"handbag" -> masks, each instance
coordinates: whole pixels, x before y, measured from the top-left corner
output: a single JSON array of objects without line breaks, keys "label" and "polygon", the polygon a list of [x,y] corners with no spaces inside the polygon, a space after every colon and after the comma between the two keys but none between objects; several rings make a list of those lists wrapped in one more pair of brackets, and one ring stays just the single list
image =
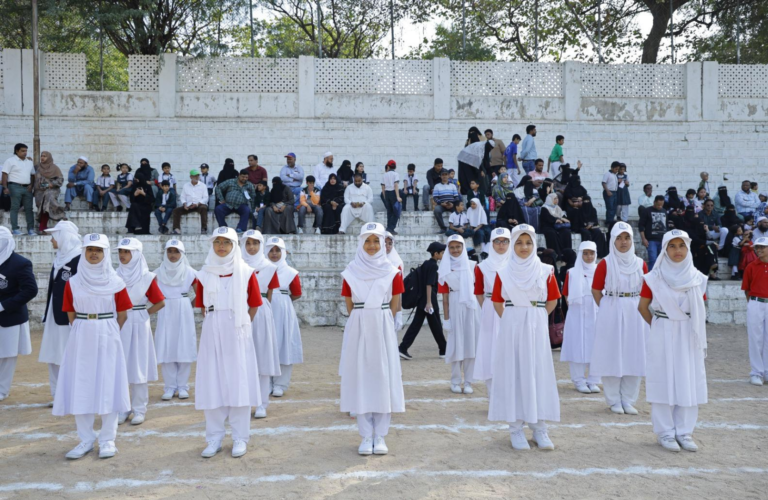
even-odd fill
[{"label": "handbag", "polygon": [[549,333],[551,348],[556,349],[562,347],[563,339],[564,323],[565,319],[559,302],[556,308],[549,316]]}]

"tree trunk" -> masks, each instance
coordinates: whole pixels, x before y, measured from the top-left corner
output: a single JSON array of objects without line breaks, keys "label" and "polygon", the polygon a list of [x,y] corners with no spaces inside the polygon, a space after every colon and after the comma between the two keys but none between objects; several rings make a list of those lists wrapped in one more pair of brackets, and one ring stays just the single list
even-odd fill
[{"label": "tree trunk", "polygon": [[653,22],[651,30],[643,43],[643,51],[641,63],[646,64],[655,64],[658,58],[658,54],[661,42],[668,32],[670,19],[670,6],[669,2],[673,1],[673,7],[675,12],[691,0],[665,0],[663,3],[657,3],[657,0],[641,0],[648,8],[653,18]]}]

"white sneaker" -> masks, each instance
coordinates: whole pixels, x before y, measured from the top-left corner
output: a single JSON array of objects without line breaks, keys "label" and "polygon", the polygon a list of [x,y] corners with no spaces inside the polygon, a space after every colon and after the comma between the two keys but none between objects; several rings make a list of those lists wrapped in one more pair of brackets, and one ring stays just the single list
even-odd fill
[{"label": "white sneaker", "polygon": [[178,398],[181,400],[190,398],[189,397],[189,393],[188,391],[183,389],[179,389],[178,394]]},{"label": "white sneaker", "polygon": [[665,449],[669,451],[678,452],[680,451],[680,447],[674,437],[668,436],[664,437],[659,437],[658,440],[659,444]]},{"label": "white sneaker", "polygon": [[632,405],[628,403],[622,403],[622,406],[625,414],[632,415],[638,415],[638,410]]},{"label": "white sneaker", "polygon": [[297,234],[304,234],[303,228],[299,227],[297,229]]},{"label": "white sneaker", "polygon": [[201,455],[204,458],[210,458],[214,456],[222,450],[221,443],[220,441],[208,441],[207,447],[203,451]]},{"label": "white sneaker", "polygon": [[516,450],[530,450],[530,446],[525,435],[523,429],[510,433],[512,447]]},{"label": "white sneaker", "polygon": [[472,387],[471,383],[465,382],[464,387],[464,394],[473,394],[474,391]]},{"label": "white sneaker", "polygon": [[575,387],[578,392],[585,394],[591,394],[592,391],[589,388],[586,384],[575,384]]},{"label": "white sneaker", "polygon": [[174,389],[169,389],[164,392],[161,398],[164,401],[168,401],[172,399],[175,393]]},{"label": "white sneaker", "polygon": [[610,408],[613,413],[619,414],[623,414],[625,413],[622,404],[618,403],[613,405]]},{"label": "white sneaker", "polygon": [[233,444],[232,453],[232,458],[238,458],[246,454],[247,450],[247,442],[240,440],[235,440]]},{"label": "white sneaker", "polygon": [[349,417],[352,418],[357,418],[357,416],[358,414],[354,412],[349,412]]},{"label": "white sneaker", "polygon": [[452,384],[451,386],[451,390],[453,393],[460,394],[462,393],[462,389],[460,385],[456,384]]},{"label": "white sneaker", "polygon": [[694,441],[691,435],[682,435],[675,438],[677,442],[682,449],[691,452],[698,452],[698,447]]},{"label": "white sneaker", "polygon": [[81,458],[85,456],[89,452],[93,451],[93,443],[81,442],[76,447],[71,450],[65,455],[66,459],[71,460],[76,460]]},{"label": "white sneaker", "polygon": [[120,413],[118,417],[118,425],[125,423],[128,417],[131,413],[132,412],[126,412],[124,413]]},{"label": "white sneaker", "polygon": [[114,441],[109,441],[99,445],[99,459],[105,459],[114,457],[118,450],[115,445]]},{"label": "white sneaker", "polygon": [[554,450],[554,445],[546,432],[533,432],[533,441],[537,443],[538,448],[542,450]]},{"label": "white sneaker", "polygon": [[272,391],[272,396],[277,397],[281,397],[284,395],[284,391],[282,388],[275,386]]},{"label": "white sneaker", "polygon": [[8,395],[6,395],[0,394],[0,401],[2,401],[8,397]]},{"label": "white sneaker", "polygon": [[588,384],[588,388],[589,388],[591,393],[601,393],[601,390],[599,386],[595,384]]},{"label": "white sneaker", "polygon": [[358,449],[358,453],[365,456],[373,454],[373,438],[369,437],[365,437],[362,441]]},{"label": "white sneaker", "polygon": [[139,425],[145,422],[145,415],[143,414],[134,414],[134,416],[131,421],[131,425]]},{"label": "white sneaker", "polygon": [[315,234],[321,234],[321,232],[320,228],[315,228]]},{"label": "white sneaker", "polygon": [[377,455],[384,455],[388,454],[388,448],[383,437],[378,436],[374,438],[373,449],[373,453]]},{"label": "white sneaker", "polygon": [[260,407],[257,407],[254,413],[254,418],[259,419],[266,418],[267,414],[266,409],[262,406],[258,406]]},{"label": "white sneaker", "polygon": [[750,384],[758,386],[762,386],[764,382],[763,383],[763,379],[759,376],[757,375],[754,375],[750,376]]}]

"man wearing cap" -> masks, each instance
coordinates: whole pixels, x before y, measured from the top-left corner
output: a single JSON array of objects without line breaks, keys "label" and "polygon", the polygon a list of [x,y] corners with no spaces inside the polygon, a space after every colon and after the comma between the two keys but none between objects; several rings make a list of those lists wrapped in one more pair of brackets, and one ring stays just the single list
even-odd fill
[{"label": "man wearing cap", "polygon": [[281,168],[279,175],[284,185],[288,186],[293,193],[297,205],[300,197],[302,183],[304,179],[304,171],[302,167],[296,164],[296,156],[292,151],[285,156],[286,161],[286,165]]},{"label": "man wearing cap", "polygon": [[236,232],[241,233],[247,230],[248,221],[251,214],[251,205],[256,196],[255,186],[248,181],[248,177],[249,173],[248,169],[242,169],[237,178],[227,180],[216,186],[216,198],[221,201],[214,211],[219,227],[227,227],[225,217],[235,211],[240,217]]},{"label": "man wearing cap", "polygon": [[752,234],[753,242],[759,238],[768,238],[768,218],[764,216],[756,218],[756,225],[753,229]]},{"label": "man wearing cap", "polygon": [[317,164],[314,168],[314,175],[316,184],[315,184],[318,189],[322,190],[323,186],[327,183],[329,176],[333,173],[335,174],[337,170],[333,166],[333,153],[329,151],[323,155],[323,161]]},{"label": "man wearing cap", "polygon": [[742,284],[742,289],[745,293],[747,301],[747,315],[748,349],[751,368],[750,377],[750,383],[757,386],[762,386],[768,377],[768,238],[762,237],[753,240],[755,253],[758,259],[751,262],[745,269]]},{"label": "man wearing cap", "polygon": [[14,146],[14,155],[5,161],[1,170],[2,194],[10,197],[11,203],[10,216],[13,234],[21,235],[18,225],[18,214],[19,208],[23,202],[25,212],[28,235],[34,235],[33,197],[32,193],[35,180],[33,161],[26,156],[28,148],[25,144],[19,143]]},{"label": "man wearing cap", "polygon": [[200,173],[197,169],[190,170],[190,183],[185,184],[178,202],[179,206],[173,210],[172,216],[173,220],[173,234],[181,234],[180,227],[180,221],[182,216],[194,212],[199,214],[201,222],[201,234],[207,234],[207,218],[209,194],[206,185],[200,182]]},{"label": "man wearing cap", "polygon": [[213,191],[215,187],[216,183],[216,176],[209,174],[209,167],[207,163],[202,163],[200,167],[200,181],[207,189],[209,197],[209,208],[211,209],[216,208],[211,205],[214,203]]},{"label": "man wearing cap", "polygon": [[84,156],[80,156],[75,164],[69,169],[68,176],[68,182],[65,192],[65,210],[70,210],[71,202],[78,196],[83,196],[88,202],[88,208],[92,210],[92,199],[95,173],[93,169],[88,163],[88,158]]}]

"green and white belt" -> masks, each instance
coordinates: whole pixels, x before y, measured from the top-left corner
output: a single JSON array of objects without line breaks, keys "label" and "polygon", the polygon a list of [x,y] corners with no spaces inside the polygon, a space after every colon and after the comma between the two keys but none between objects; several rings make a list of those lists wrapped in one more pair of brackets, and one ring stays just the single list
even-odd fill
[{"label": "green and white belt", "polygon": [[147,310],[146,304],[142,305],[133,306],[132,310],[135,311]]},{"label": "green and white belt", "polygon": [[[531,301],[532,308],[533,307],[546,307],[546,301]],[[506,306],[504,307],[512,307],[515,305],[510,301],[506,301],[504,305]]]},{"label": "green and white belt", "polygon": [[609,292],[605,295],[608,296],[613,297],[628,298],[632,298],[640,296],[639,292]]},{"label": "green and white belt", "polygon": [[213,305],[211,307],[210,305],[207,309],[208,312],[213,312],[215,309]]},{"label": "green and white belt", "polygon": [[261,293],[261,296],[264,298],[266,298],[268,294],[266,293]]},{"label": "green and white belt", "polygon": [[485,293],[485,297],[487,298],[491,298],[492,297],[492,293]]},{"label": "green and white belt", "polygon": [[285,290],[281,289],[280,292],[282,294],[286,295],[290,295],[290,290]]},{"label": "green and white belt", "polygon": [[763,303],[768,303],[768,298],[757,297],[755,296],[751,296],[750,295],[749,300],[751,300]]},{"label": "green and white belt", "polygon": [[[663,311],[655,310],[654,311],[654,316],[658,318],[660,318],[669,319],[668,315]],[[690,313],[686,313],[687,316],[690,317]]]},{"label": "green and white belt", "polygon": [[[361,309],[365,308],[365,303],[353,303],[353,309]],[[391,308],[389,303],[384,303],[380,306],[382,310]]]},{"label": "green and white belt", "polygon": [[76,319],[91,320],[97,320],[110,319],[114,318],[114,314],[110,312],[111,313],[76,313]]}]

